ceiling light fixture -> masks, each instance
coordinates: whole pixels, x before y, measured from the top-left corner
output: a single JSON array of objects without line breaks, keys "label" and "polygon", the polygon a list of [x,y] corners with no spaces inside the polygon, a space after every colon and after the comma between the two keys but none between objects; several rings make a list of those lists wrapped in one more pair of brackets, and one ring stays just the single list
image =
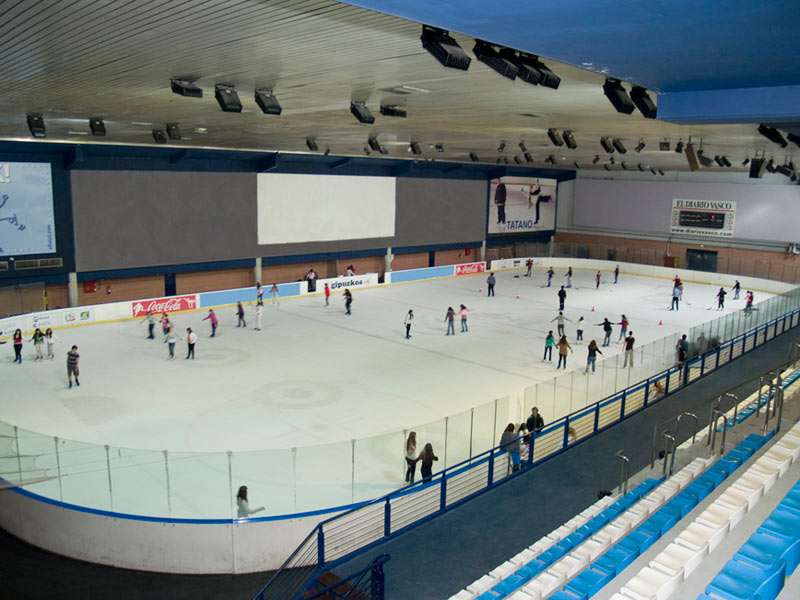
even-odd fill
[{"label": "ceiling light fixture", "polygon": [[525,141],[520,141],[519,144],[519,146],[523,153],[528,151],[528,150],[524,142]]},{"label": "ceiling light fixture", "polygon": [[318,151],[319,147],[314,138],[307,138],[306,141],[306,145],[310,151],[314,152]]},{"label": "ceiling light fixture", "polygon": [[360,123],[367,124],[373,124],[375,120],[374,117],[363,101],[356,102],[351,100],[350,109],[351,112]]},{"label": "ceiling light fixture", "polygon": [[170,139],[176,140],[180,140],[182,137],[180,129],[178,123],[166,123],[165,128],[166,132]]},{"label": "ceiling light fixture", "polygon": [[407,114],[405,110],[400,109],[395,105],[386,106],[381,104],[380,109],[380,114],[390,117],[406,118]]},{"label": "ceiling light fixture", "polygon": [[473,162],[479,162],[479,158],[477,154],[473,152],[472,151],[469,155],[470,160]]},{"label": "ceiling light fixture", "polygon": [[788,144],[786,140],[778,130],[774,128],[764,124],[760,124],[757,130],[760,134],[768,139],[773,142],[785,148]]},{"label": "ceiling light fixture", "polygon": [[601,145],[603,148],[607,153],[612,153],[614,152],[614,148],[610,138],[606,137],[601,137],[600,141]]},{"label": "ceiling light fixture", "polygon": [[595,155],[594,159],[592,160],[592,164],[596,164],[598,163],[600,159],[599,155]]},{"label": "ceiling light fixture", "polygon": [[505,148],[505,142],[503,141],[502,140],[497,149],[498,152],[504,152]]},{"label": "ceiling light fixture", "polygon": [[89,119],[89,126],[91,131],[94,136],[102,137],[106,136],[107,131],[104,123],[102,119],[98,117],[94,117]]},{"label": "ceiling light fixture", "polygon": [[573,161],[573,164],[576,169],[581,169],[581,168],[580,164],[576,161]]},{"label": "ceiling light fixture", "polygon": [[564,143],[557,129],[551,128],[547,130],[547,134],[553,145],[560,147],[564,145]]},{"label": "ceiling light fixture", "polygon": [[27,116],[27,122],[31,135],[35,138],[46,138],[46,133],[45,126],[43,118],[41,114],[33,113],[29,113]]},{"label": "ceiling light fixture", "polygon": [[750,161],[749,157],[747,157],[742,161],[741,165],[743,166],[747,166]]},{"label": "ceiling light fixture", "polygon": [[630,99],[643,116],[648,119],[655,119],[657,116],[657,108],[648,94],[645,88],[634,85],[630,93]]},{"label": "ceiling light fixture", "polygon": [[240,113],[242,110],[242,105],[237,93],[235,90],[233,85],[223,84],[215,84],[215,98],[224,112],[235,112]]},{"label": "ceiling light fixture", "polygon": [[665,174],[663,170],[662,169],[658,169],[658,172],[661,176],[665,176]]},{"label": "ceiling light fixture", "polygon": [[164,131],[160,129],[152,129],[152,135],[155,142],[161,144],[167,144],[167,137]]},{"label": "ceiling light fixture", "polygon": [[719,155],[715,155],[714,157],[714,161],[716,162],[718,166],[723,167],[724,167],[724,163],[723,163],[721,158]]},{"label": "ceiling light fixture", "polygon": [[675,147],[675,152],[681,154],[679,153],[683,153],[684,149],[684,144],[682,140],[679,140]]},{"label": "ceiling light fixture", "polygon": [[477,40],[473,48],[473,53],[477,59],[501,75],[511,80],[517,79],[518,67],[511,61],[501,56],[499,52],[491,45],[481,40]]},{"label": "ceiling light fixture", "polygon": [[555,156],[554,155],[550,155],[545,159],[545,163],[553,164],[553,165],[557,164],[557,160]]},{"label": "ceiling light fixture", "polygon": [[603,167],[606,171],[610,171],[611,170],[609,166],[610,165],[605,164],[604,163]]},{"label": "ceiling light fixture", "polygon": [[368,146],[364,146],[363,149],[364,154],[368,156],[371,154],[370,148]]},{"label": "ceiling light fixture", "polygon": [[532,163],[534,160],[532,156],[529,152],[525,152],[524,155],[525,160],[529,163]]},{"label": "ceiling light fixture", "polygon": [[201,88],[191,81],[180,79],[171,79],[171,88],[172,92],[186,97],[191,97],[202,98],[203,92]]},{"label": "ceiling light fixture", "polygon": [[447,31],[425,25],[423,25],[421,39],[423,48],[438,60],[443,66],[466,71],[471,63],[471,59],[455,40],[451,37]]},{"label": "ceiling light fixture", "polygon": [[571,149],[576,149],[577,145],[571,130],[564,130],[563,133],[563,139],[567,147]]},{"label": "ceiling light fixture", "polygon": [[533,85],[541,85],[552,89],[556,89],[560,86],[561,79],[556,75],[543,63],[539,60],[538,56],[516,51],[509,48],[500,48],[499,55],[504,59],[514,64],[517,69],[517,76],[524,81]]},{"label": "ceiling light fixture", "polygon": [[436,152],[444,152],[444,148],[442,144],[436,144],[435,147]]},{"label": "ceiling light fixture", "polygon": [[646,146],[646,142],[642,139],[640,138],[639,142],[635,148],[635,153],[641,153],[643,149],[644,150]]},{"label": "ceiling light fixture", "polygon": [[282,111],[282,108],[277,99],[270,89],[256,89],[254,95],[255,101],[264,114],[273,115],[280,115]]},{"label": "ceiling light fixture", "polygon": [[630,114],[634,111],[635,106],[631,99],[619,80],[610,78],[605,81],[603,88],[604,93],[616,110],[621,113]]},{"label": "ceiling light fixture", "polygon": [[727,157],[723,155],[722,157],[721,155],[721,160],[723,164],[726,168],[728,168],[732,167],[732,164]]},{"label": "ceiling light fixture", "polygon": [[623,143],[620,139],[616,138],[612,139],[612,144],[616,151],[621,154],[625,154],[627,151]]},{"label": "ceiling light fixture", "polygon": [[414,141],[410,142],[409,147],[410,151],[415,155],[419,155],[422,153],[421,148],[418,142]]}]

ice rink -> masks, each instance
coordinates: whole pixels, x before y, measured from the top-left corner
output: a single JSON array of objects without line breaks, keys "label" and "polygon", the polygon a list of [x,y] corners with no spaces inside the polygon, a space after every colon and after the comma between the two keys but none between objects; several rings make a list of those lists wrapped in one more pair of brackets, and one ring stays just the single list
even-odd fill
[{"label": "ice rink", "polygon": [[[497,273],[496,297],[486,297],[486,274],[354,290],[353,315],[345,316],[342,294],[334,294],[328,307],[322,295],[290,299],[264,306],[263,331],[254,331],[253,306],[247,306],[247,328],[236,328],[235,306],[217,309],[220,325],[213,339],[205,310],[171,317],[181,336],[189,326],[199,334],[195,360],[186,360],[186,341],[179,342],[171,362],[158,325],[155,340],[147,340],[147,325],[140,319],[57,330],[56,359],[35,362],[32,343],[25,343],[23,365],[12,364],[13,347],[4,345],[3,393],[2,420],[20,428],[66,440],[147,451],[152,459],[161,453],[216,452],[212,469],[227,481],[224,453],[269,450],[285,453],[280,462],[294,486],[276,512],[320,507],[297,499],[297,486],[314,486],[314,473],[345,462],[343,488],[351,489],[349,464],[356,461],[350,440],[386,437],[366,449],[375,466],[360,465],[358,481],[375,483],[375,493],[402,484],[402,431],[416,429],[425,444],[425,425],[459,413],[469,422],[469,409],[486,404],[480,415],[483,437],[499,436],[503,423],[487,422],[495,399],[506,397],[512,416],[522,410],[526,388],[557,376],[555,350],[553,362],[542,362],[544,339],[558,311],[557,290],[566,283],[565,269],[558,269],[548,289],[544,270],[537,268],[529,279],[522,270]],[[583,376],[588,340],[602,341],[603,316],[615,323],[626,314],[638,348],[668,336],[663,348],[670,362],[674,336],[727,313],[740,318],[745,301],[729,295],[725,312],[716,311],[716,286],[686,282],[680,311],[670,311],[671,280],[622,274],[616,286],[611,273],[603,273],[603,283],[595,290],[594,271],[576,270],[566,300],[567,336],[574,349],[567,362],[586,389],[602,376]],[[617,388],[651,374],[617,367],[619,325],[614,325],[611,347],[602,348],[606,365],[612,365]],[[457,310],[462,303],[469,307],[468,333],[461,333],[458,317],[455,336],[446,336],[445,314],[449,305]],[[65,358],[71,344],[79,345],[81,387],[67,389]],[[584,400],[555,395],[543,411],[546,421],[584,405]],[[582,315],[586,320],[584,345],[575,344],[575,323]],[[303,461],[288,449],[316,446],[315,458]],[[409,341],[404,338],[403,319],[410,308],[416,316]],[[261,476],[275,498],[281,471]],[[451,448],[451,457],[435,466],[443,469],[462,455]],[[192,514],[194,507],[181,512],[172,506],[170,513]],[[756,291],[756,303],[771,295]],[[52,468],[52,457],[37,462]],[[227,490],[221,503],[229,506]]]}]

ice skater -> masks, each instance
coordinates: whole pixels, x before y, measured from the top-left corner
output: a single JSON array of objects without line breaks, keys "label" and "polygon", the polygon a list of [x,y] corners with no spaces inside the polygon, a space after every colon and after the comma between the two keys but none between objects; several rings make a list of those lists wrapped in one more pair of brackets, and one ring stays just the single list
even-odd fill
[{"label": "ice skater", "polygon": [[717,310],[724,310],[724,304],[726,292],[722,286],[716,295],[717,301]]},{"label": "ice skater", "polygon": [[169,329],[171,325],[168,315],[165,311],[160,318],[164,340],[164,343],[166,343],[166,337]]},{"label": "ice skater", "polygon": [[237,303],[237,327],[245,327],[246,329],[245,312],[242,303],[239,300]]},{"label": "ice skater", "polygon": [[634,345],[635,339],[632,332],[630,332],[624,341],[624,359],[623,368],[626,368],[629,364],[631,369],[633,368],[634,356]]},{"label": "ice skater", "polygon": [[681,288],[676,285],[673,287],[672,296],[672,300],[670,310],[679,310],[679,303],[682,295]]},{"label": "ice skater", "polygon": [[279,302],[278,300],[279,296],[279,292],[278,287],[276,283],[274,283],[271,288],[271,290],[273,306],[279,306]]},{"label": "ice skater", "polygon": [[595,372],[596,356],[598,353],[602,355],[602,351],[599,349],[595,340],[591,340],[588,347],[588,351],[587,362],[584,374],[588,374],[589,367],[591,364],[592,372],[593,373]]},{"label": "ice skater", "polygon": [[596,285],[596,289],[598,289],[601,281],[601,272],[602,271],[598,270],[595,276]]},{"label": "ice skater", "polygon": [[735,280],[735,283],[732,289],[734,293],[734,298],[733,296],[734,301],[739,299],[740,291],[740,282],[737,280]]},{"label": "ice skater", "polygon": [[551,281],[555,273],[552,266],[548,269],[547,274],[547,286],[545,287],[551,287]]},{"label": "ice skater", "polygon": [[559,310],[563,310],[564,308],[565,301],[567,296],[567,293],[564,286],[561,286],[561,287],[557,294],[559,299]]},{"label": "ice skater", "polygon": [[576,342],[583,342],[584,324],[584,317],[581,316],[578,320],[576,324]]},{"label": "ice skater", "polygon": [[13,343],[15,354],[15,358],[13,362],[17,363],[22,364],[22,357],[23,337],[22,333],[20,329],[16,329],[13,335]]},{"label": "ice skater", "polygon": [[455,312],[452,307],[448,307],[447,313],[446,313],[444,321],[447,322],[447,331],[446,335],[455,334],[454,326],[454,322]]},{"label": "ice skater", "polygon": [[166,337],[168,348],[168,360],[174,360],[174,351],[176,342],[178,338],[172,326],[170,326]]},{"label": "ice skater", "polygon": [[325,306],[329,306],[329,299],[331,294],[329,284],[325,282],[324,287]]},{"label": "ice skater", "polygon": [[461,318],[461,332],[468,332],[467,319],[467,314],[470,310],[464,304],[460,304],[459,314]]},{"label": "ice skater", "polygon": [[567,280],[567,283],[566,287],[568,288],[572,288],[572,285],[571,280],[573,275],[573,271],[571,266],[570,266],[565,276],[566,276]]},{"label": "ice skater", "polygon": [[548,360],[552,363],[552,350],[555,342],[552,330],[549,330],[545,340],[545,344],[544,355],[542,361]]},{"label": "ice skater", "polygon": [[209,314],[202,320],[210,320],[211,329],[211,333],[210,337],[215,337],[215,334],[218,323],[218,319],[216,315],[213,310],[214,309],[209,309]]},{"label": "ice skater", "polygon": [[495,295],[494,289],[496,281],[494,274],[491,271],[487,279],[487,297]]},{"label": "ice skater", "polygon": [[533,260],[529,258],[529,259],[526,260],[526,266],[527,268],[526,277],[530,277],[533,264]]},{"label": "ice skater", "polygon": [[558,315],[550,321],[551,323],[557,321],[557,331],[559,336],[565,335],[564,326],[565,321],[572,321],[563,315],[563,312],[559,311]]},{"label": "ice skater", "polygon": [[744,310],[745,314],[748,315],[752,313],[753,309],[754,295],[752,291],[747,291],[745,297],[746,302]]},{"label": "ice skater", "polygon": [[421,463],[421,467],[420,467],[423,483],[430,481],[432,477],[432,467],[434,461],[438,461],[438,457],[434,453],[431,442],[426,444],[417,459]]},{"label": "ice skater", "polygon": [[80,387],[79,376],[79,361],[78,346],[73,345],[67,355],[67,362],[66,362],[68,377],[68,386],[70,390],[73,386],[72,378],[74,374],[76,386]]},{"label": "ice skater", "polygon": [[190,359],[194,360],[195,356],[195,346],[197,339],[197,334],[193,332],[191,328],[187,328],[187,333],[186,337],[187,345],[187,353],[186,360]]},{"label": "ice skater", "polygon": [[263,291],[262,284],[257,282],[256,287],[256,293],[257,291],[256,301],[262,301],[263,303]]},{"label": "ice skater", "polygon": [[148,325],[148,335],[147,339],[154,340],[154,330],[156,322],[154,315],[149,311],[147,311],[144,320],[141,322],[146,322]]},{"label": "ice skater", "polygon": [[32,336],[28,341],[32,341],[34,345],[36,356],[35,360],[39,361],[43,360],[44,356],[44,335],[39,328],[36,328]]},{"label": "ice skater", "polygon": [[625,314],[621,314],[621,321],[617,323],[621,326],[620,335],[618,341],[625,339],[629,322]]},{"label": "ice skater", "polygon": [[413,310],[409,309],[409,310],[404,320],[405,332],[405,339],[410,339],[411,337],[410,333],[414,318]]},{"label": "ice skater", "polygon": [[51,328],[47,328],[44,335],[47,346],[47,358],[52,360],[54,357],[54,345],[56,341],[61,342],[62,340],[57,336],[56,336]]},{"label": "ice skater", "polygon": [[405,475],[405,482],[408,484],[413,484],[415,479],[417,458],[416,455],[416,449],[417,445],[416,432],[411,431],[408,436],[406,444],[406,452],[405,457],[407,468]]},{"label": "ice skater", "polygon": [[618,264],[615,268],[614,273],[614,282],[612,283],[617,284],[618,282],[619,270],[619,266]]},{"label": "ice skater", "polygon": [[346,315],[351,315],[352,293],[348,290],[350,289],[345,289],[344,292],[345,305],[346,311]]},{"label": "ice skater", "polygon": [[605,347],[609,346],[612,332],[612,323],[607,319],[609,318],[604,318],[604,322],[594,325],[598,326],[602,326],[604,331],[604,340],[602,346]]},{"label": "ice skater", "polygon": [[247,494],[248,490],[247,486],[241,486],[238,490],[236,498],[237,506],[237,519],[246,518],[255,513],[266,510],[264,506],[258,507],[250,510]]},{"label": "ice skater", "polygon": [[254,308],[254,312],[256,320],[256,324],[255,331],[262,331],[263,305],[263,301],[258,300]]},{"label": "ice skater", "polygon": [[558,363],[557,370],[561,368],[562,364],[566,371],[566,366],[567,356],[568,352],[573,352],[573,351],[565,335],[562,335],[558,343],[559,353],[559,358]]}]

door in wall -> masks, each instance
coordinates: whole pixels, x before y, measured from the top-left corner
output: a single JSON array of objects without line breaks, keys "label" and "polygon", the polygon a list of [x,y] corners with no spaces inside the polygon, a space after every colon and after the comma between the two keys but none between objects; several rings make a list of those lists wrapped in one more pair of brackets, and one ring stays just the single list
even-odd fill
[{"label": "door in wall", "polygon": [[44,310],[44,292],[45,288],[42,282],[7,286],[0,288],[0,317],[24,313]]},{"label": "door in wall", "polygon": [[696,250],[687,249],[686,253],[687,263],[687,268],[693,270],[712,272],[717,272],[718,253],[716,251]]},{"label": "door in wall", "polygon": [[176,289],[176,277],[174,273],[168,273],[164,275],[165,296],[173,296],[177,294]]}]

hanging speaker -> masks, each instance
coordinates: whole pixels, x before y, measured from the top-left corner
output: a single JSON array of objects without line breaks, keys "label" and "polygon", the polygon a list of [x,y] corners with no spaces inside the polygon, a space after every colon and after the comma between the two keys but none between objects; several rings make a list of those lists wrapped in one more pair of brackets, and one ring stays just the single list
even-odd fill
[{"label": "hanging speaker", "polygon": [[749,178],[762,178],[765,170],[766,164],[766,158],[754,158],[750,161],[750,165]]},{"label": "hanging speaker", "polygon": [[690,171],[698,170],[699,166],[697,154],[695,149],[694,144],[687,144],[685,150],[685,154]]}]

